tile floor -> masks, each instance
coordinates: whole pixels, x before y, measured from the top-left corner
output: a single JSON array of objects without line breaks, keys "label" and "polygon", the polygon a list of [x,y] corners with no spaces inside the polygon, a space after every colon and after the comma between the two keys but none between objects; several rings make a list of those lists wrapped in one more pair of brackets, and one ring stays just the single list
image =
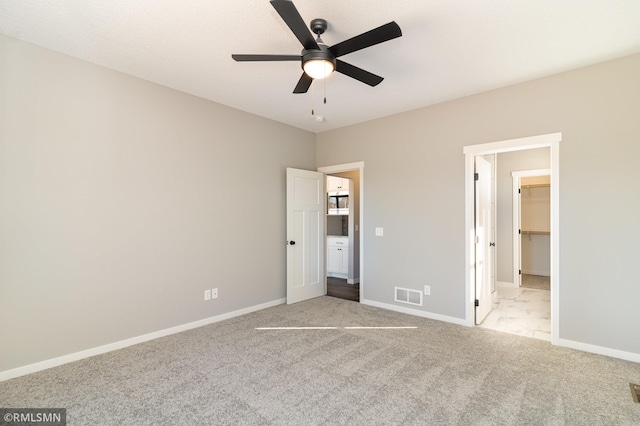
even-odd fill
[{"label": "tile floor", "polygon": [[548,341],[551,341],[550,302],[550,291],[530,288],[519,288],[498,286],[494,295],[492,310],[479,327],[486,328]]}]

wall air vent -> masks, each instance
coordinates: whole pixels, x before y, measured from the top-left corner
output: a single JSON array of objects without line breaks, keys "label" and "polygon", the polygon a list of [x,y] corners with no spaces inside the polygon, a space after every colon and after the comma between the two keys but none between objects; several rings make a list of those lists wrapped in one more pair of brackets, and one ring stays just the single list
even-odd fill
[{"label": "wall air vent", "polygon": [[405,303],[413,305],[422,306],[422,292],[420,291],[405,288],[395,287],[395,301],[398,302]]}]

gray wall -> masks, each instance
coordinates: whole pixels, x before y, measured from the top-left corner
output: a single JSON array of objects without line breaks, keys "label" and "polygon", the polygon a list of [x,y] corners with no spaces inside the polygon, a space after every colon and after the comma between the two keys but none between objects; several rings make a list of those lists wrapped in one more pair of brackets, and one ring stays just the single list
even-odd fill
[{"label": "gray wall", "polygon": [[[320,167],[364,160],[364,270],[362,275],[365,299],[393,305],[393,286],[398,285],[419,289],[426,284],[431,285],[431,296],[426,296],[423,311],[464,319],[465,264],[464,207],[464,167],[463,146],[557,132],[564,133],[560,146],[560,338],[640,354],[640,330],[636,318],[640,289],[636,268],[640,235],[640,200],[638,196],[640,141],[640,54],[502,89],[319,134],[317,138],[317,163]],[[374,227],[385,227],[385,237],[374,237]]]},{"label": "gray wall", "polygon": [[[0,371],[21,366],[285,297],[285,167],[315,169],[315,135],[17,41],[0,36],[0,311]],[[204,289],[218,287],[219,299],[204,303]]]},{"label": "gray wall", "polygon": [[519,171],[550,168],[550,148],[539,148],[530,150],[501,153],[497,155],[497,240],[496,248],[497,254],[497,281],[513,283],[513,181],[511,173],[515,171]]},{"label": "gray wall", "polygon": [[[0,342],[0,371],[40,361],[285,297],[285,167],[308,168],[365,161],[364,298],[393,304],[393,285],[417,288],[430,284],[432,295],[425,298],[424,311],[464,318],[464,169],[462,146],[561,131],[565,137],[560,146],[561,338],[640,354],[640,333],[635,316],[640,293],[635,268],[640,230],[640,198],[637,194],[640,123],[640,54],[524,84],[315,135],[0,36]],[[204,303],[203,290],[218,286],[220,298]],[[374,237],[377,225],[385,228],[385,237]]]}]

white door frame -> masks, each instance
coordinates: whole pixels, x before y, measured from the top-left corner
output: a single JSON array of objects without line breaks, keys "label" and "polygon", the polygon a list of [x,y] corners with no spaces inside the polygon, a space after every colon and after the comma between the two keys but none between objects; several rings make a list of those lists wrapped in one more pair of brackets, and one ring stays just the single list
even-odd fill
[{"label": "white door frame", "polygon": [[542,135],[467,146],[463,147],[463,153],[465,157],[465,296],[465,325],[474,326],[475,276],[474,251],[475,236],[474,221],[474,156],[546,147],[550,147],[551,179],[550,195],[551,219],[550,227],[551,235],[551,257],[550,261],[551,283],[551,343],[557,345],[559,341],[559,231],[559,144],[562,140],[562,132]]},{"label": "white door frame", "polygon": [[[359,170],[359,195],[360,199],[359,206],[359,244],[359,299],[361,302],[364,298],[364,269],[363,260],[364,246],[363,242],[364,234],[363,230],[364,216],[364,162],[355,162],[338,165],[326,166],[317,168],[317,171],[327,174],[338,173]],[[326,251],[326,238],[322,248],[322,249]],[[325,276],[326,274],[326,264],[325,266]]]},{"label": "white door frame", "polygon": [[512,222],[513,228],[513,282],[515,287],[519,287],[521,284],[521,277],[520,273],[522,260],[521,253],[521,234],[519,234],[521,217],[521,206],[519,194],[521,178],[523,177],[546,176],[551,176],[551,169],[538,169],[536,170],[513,171],[511,174],[512,178],[512,200],[513,218]]}]

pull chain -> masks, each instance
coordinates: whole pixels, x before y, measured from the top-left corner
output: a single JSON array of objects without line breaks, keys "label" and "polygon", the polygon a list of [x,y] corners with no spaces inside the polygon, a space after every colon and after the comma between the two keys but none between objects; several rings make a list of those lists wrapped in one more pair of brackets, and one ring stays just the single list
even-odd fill
[{"label": "pull chain", "polygon": [[315,115],[314,104],[314,86],[315,85],[311,84],[311,115],[313,116]]},{"label": "pull chain", "polygon": [[[315,109],[314,105],[315,91],[313,83],[311,86],[311,115],[315,117]],[[326,83],[327,78],[324,78],[323,85],[323,104],[327,105],[327,98],[326,91],[327,81]]]},{"label": "pull chain", "polygon": [[326,84],[327,79],[325,76],[323,84],[324,90],[324,104],[328,103],[327,102],[326,93],[326,88],[327,82]]}]

